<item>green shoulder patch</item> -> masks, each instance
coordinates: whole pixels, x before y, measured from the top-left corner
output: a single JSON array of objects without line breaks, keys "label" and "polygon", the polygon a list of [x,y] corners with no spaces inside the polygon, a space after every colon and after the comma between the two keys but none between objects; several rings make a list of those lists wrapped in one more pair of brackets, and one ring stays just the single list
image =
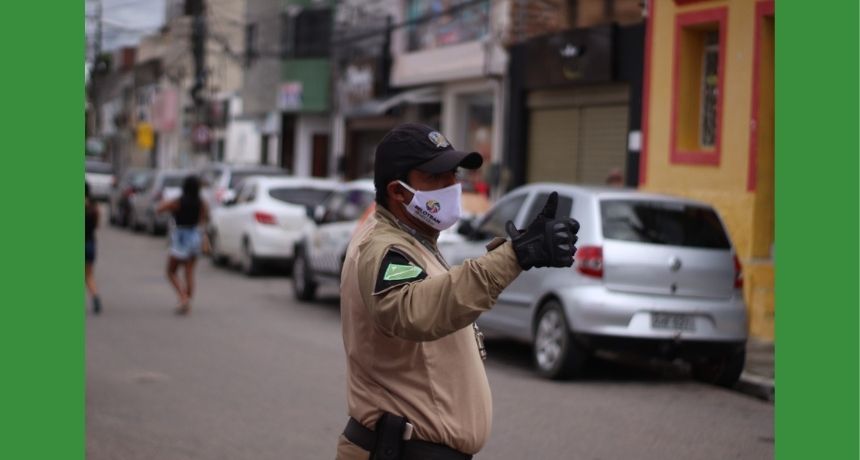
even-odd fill
[{"label": "green shoulder patch", "polygon": [[404,280],[416,278],[424,271],[421,268],[413,265],[403,265],[391,263],[386,268],[383,278],[384,281]]},{"label": "green shoulder patch", "polygon": [[427,277],[426,271],[400,251],[390,247],[382,260],[378,270],[373,295],[379,294],[399,285],[421,280]]}]

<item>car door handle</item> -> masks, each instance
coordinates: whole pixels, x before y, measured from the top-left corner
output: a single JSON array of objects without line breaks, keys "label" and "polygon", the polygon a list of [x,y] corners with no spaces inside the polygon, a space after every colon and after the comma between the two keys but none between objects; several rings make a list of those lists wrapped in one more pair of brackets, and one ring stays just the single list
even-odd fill
[{"label": "car door handle", "polygon": [[676,256],[672,256],[669,260],[669,268],[672,272],[676,272],[680,270],[682,266],[682,262],[680,258]]}]

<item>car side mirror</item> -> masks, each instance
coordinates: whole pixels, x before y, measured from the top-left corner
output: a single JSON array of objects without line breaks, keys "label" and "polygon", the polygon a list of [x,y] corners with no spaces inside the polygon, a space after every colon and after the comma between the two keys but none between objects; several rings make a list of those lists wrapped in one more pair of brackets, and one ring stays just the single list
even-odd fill
[{"label": "car side mirror", "polygon": [[312,215],[313,220],[318,224],[322,223],[325,216],[326,211],[324,205],[318,205],[314,207]]},{"label": "car side mirror", "polygon": [[474,227],[472,220],[464,219],[460,224],[457,229],[457,233],[466,237],[466,238],[470,238],[474,234],[476,229]]},{"label": "car side mirror", "polygon": [[235,205],[237,201],[236,198],[237,197],[230,197],[226,199],[222,202],[223,207],[224,206],[231,206]]}]

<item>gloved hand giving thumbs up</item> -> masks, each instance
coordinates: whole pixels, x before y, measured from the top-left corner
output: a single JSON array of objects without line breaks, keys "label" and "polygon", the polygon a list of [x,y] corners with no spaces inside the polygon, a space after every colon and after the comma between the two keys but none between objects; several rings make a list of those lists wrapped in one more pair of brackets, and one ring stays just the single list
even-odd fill
[{"label": "gloved hand giving thumbs up", "polygon": [[578,239],[576,235],[579,229],[579,224],[576,220],[566,217],[556,218],[558,199],[558,192],[552,192],[549,196],[543,209],[528,226],[525,230],[517,230],[512,221],[507,221],[506,230],[510,237],[520,266],[525,270],[535,267],[568,267],[572,265],[576,249],[575,244]]}]

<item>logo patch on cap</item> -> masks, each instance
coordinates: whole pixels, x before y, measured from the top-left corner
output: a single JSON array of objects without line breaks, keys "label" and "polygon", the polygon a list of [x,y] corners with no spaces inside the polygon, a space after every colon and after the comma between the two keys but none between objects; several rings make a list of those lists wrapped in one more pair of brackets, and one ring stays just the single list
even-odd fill
[{"label": "logo patch on cap", "polygon": [[433,144],[438,148],[444,148],[449,146],[450,144],[446,138],[440,133],[436,131],[428,133],[428,137]]},{"label": "logo patch on cap", "polygon": [[425,205],[427,209],[430,213],[434,214],[438,213],[441,208],[441,206],[439,202],[431,199],[427,201]]}]

